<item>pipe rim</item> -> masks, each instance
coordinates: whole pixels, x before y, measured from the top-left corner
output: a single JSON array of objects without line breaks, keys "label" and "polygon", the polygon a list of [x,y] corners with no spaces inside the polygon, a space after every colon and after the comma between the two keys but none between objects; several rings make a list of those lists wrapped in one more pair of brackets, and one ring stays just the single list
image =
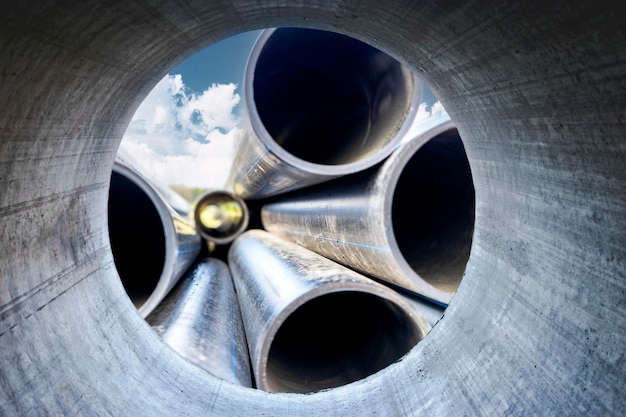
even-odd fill
[{"label": "pipe rim", "polygon": [[395,233],[392,212],[393,201],[398,182],[406,166],[421,148],[431,140],[442,134],[456,129],[456,125],[450,119],[428,129],[407,142],[391,155],[383,165],[382,170],[387,172],[380,176],[385,182],[376,185],[384,190],[383,213],[387,214],[383,218],[385,238],[390,248],[395,261],[404,274],[414,282],[422,295],[438,304],[448,305],[456,291],[451,293],[441,290],[433,285],[410,266],[399,246]]},{"label": "pipe rim", "polygon": [[[221,191],[210,191],[199,197],[193,205],[193,215],[198,233],[205,239],[210,242],[220,245],[227,244],[231,242],[247,229],[250,215],[247,205],[243,199],[234,193],[220,190]],[[231,200],[238,204],[242,211],[242,217],[236,229],[229,234],[223,237],[212,236],[204,229],[203,224],[200,218],[201,214],[201,209],[206,200],[213,197],[223,197]]]},{"label": "pipe rim", "polygon": [[[353,292],[367,294],[378,297],[398,307],[412,320],[416,331],[421,333],[418,342],[401,357],[409,355],[420,342],[424,340],[431,330],[431,326],[423,316],[396,292],[380,284],[355,281],[348,276],[341,275],[336,278],[346,280],[340,283],[327,283],[322,287],[317,287],[305,293],[280,309],[279,313],[269,320],[271,324],[261,333],[267,335],[260,343],[260,347],[254,350],[251,345],[249,350],[252,356],[254,378],[258,389],[264,391],[268,391],[267,378],[268,360],[275,337],[281,327],[292,314],[310,301],[326,295],[347,292]],[[363,381],[386,370],[389,365],[379,371],[359,380],[332,389],[339,388]]]},{"label": "pipe rim", "polygon": [[404,71],[410,72],[413,86],[410,104],[402,124],[396,133],[388,143],[371,156],[346,164],[327,165],[309,162],[293,155],[276,142],[266,128],[257,109],[254,97],[254,72],[256,64],[268,39],[278,30],[283,27],[275,27],[263,30],[253,46],[247,60],[244,73],[243,92],[247,114],[250,120],[250,124],[256,136],[265,146],[267,153],[273,154],[276,158],[309,174],[332,177],[342,176],[361,171],[370,167],[386,159],[398,146],[410,128],[417,115],[422,93],[422,79],[405,64],[393,57],[401,66]]},{"label": "pipe rim", "polygon": [[[137,310],[140,316],[145,319],[158,305],[168,293],[174,283],[171,278],[174,273],[174,267],[175,257],[173,252],[177,245],[176,232],[171,210],[166,204],[160,195],[147,179],[134,170],[123,164],[116,164],[112,167],[112,171],[129,179],[143,191],[150,200],[158,213],[164,233],[165,247],[165,257],[161,274],[154,289],[146,300]],[[116,274],[120,280],[119,275],[116,269]]]}]

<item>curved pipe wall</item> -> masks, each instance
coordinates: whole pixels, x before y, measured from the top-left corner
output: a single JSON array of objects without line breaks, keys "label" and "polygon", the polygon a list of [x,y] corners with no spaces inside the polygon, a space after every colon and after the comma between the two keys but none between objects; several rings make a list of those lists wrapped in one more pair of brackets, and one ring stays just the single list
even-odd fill
[{"label": "curved pipe wall", "polygon": [[[0,110],[0,345],[0,409],[7,415],[232,416],[237,415],[534,415],[625,415],[623,348],[626,344],[625,294],[626,224],[626,156],[624,152],[626,71],[624,14],[613,2],[582,1],[500,1],[496,7],[479,1],[449,2],[312,1],[308,3],[227,1],[58,1],[53,3],[5,2],[0,8]],[[240,31],[286,25],[304,25],[338,31],[364,39],[402,59],[422,75],[442,101],[464,140],[476,189],[476,218],[473,245],[463,281],[443,318],[403,360],[362,381],[312,395],[274,394],[228,385],[188,363],[164,345],[136,311],[118,280],[109,246],[106,221],[109,179],[117,146],[136,107],[167,71],[204,46]]]},{"label": "curved pipe wall", "polygon": [[398,144],[414,119],[421,94],[422,81],[417,79],[407,67],[389,55],[361,41],[338,33],[304,28],[278,28],[263,31],[251,51],[244,79],[245,116],[237,152],[228,182],[230,188],[243,198],[262,198],[305,187],[368,168],[388,156]]},{"label": "curved pipe wall", "polygon": [[401,358],[429,332],[430,326],[418,309],[395,292],[355,272],[306,249],[261,230],[250,230],[235,240],[228,253],[228,259],[240,304],[257,387],[266,391],[303,393],[336,387],[367,377]]},{"label": "curved pipe wall", "polygon": [[[196,259],[201,249],[201,239],[188,212],[175,210],[165,197],[165,191],[147,179],[142,173],[118,157],[113,167],[109,195],[108,220],[110,241],[116,267],[127,293],[137,308],[141,316],[145,318],[161,301]],[[178,205],[179,210],[183,209]]]},{"label": "curved pipe wall", "polygon": [[294,192],[262,207],[262,221],[266,230],[336,261],[447,306],[460,283],[469,256],[474,226],[474,190],[470,169],[462,142],[453,123],[446,121],[405,142],[381,164],[368,170],[311,188]]},{"label": "curved pipe wall", "polygon": [[250,368],[250,362],[240,309],[228,265],[217,259],[207,258],[199,261],[179,283],[145,319],[162,340],[184,357],[208,372],[228,382],[248,387],[252,387],[252,376]]}]

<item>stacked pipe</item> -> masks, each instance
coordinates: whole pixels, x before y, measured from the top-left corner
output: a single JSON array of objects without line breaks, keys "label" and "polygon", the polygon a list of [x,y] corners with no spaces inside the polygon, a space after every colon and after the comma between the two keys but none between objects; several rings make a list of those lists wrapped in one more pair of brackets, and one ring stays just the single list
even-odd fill
[{"label": "stacked pipe", "polygon": [[231,383],[248,387],[252,386],[249,358],[242,320],[229,269],[225,263],[217,259],[206,258],[197,263],[188,274],[170,293],[146,319],[161,339],[187,359],[213,375]]},{"label": "stacked pipe", "polygon": [[474,221],[474,192],[470,169],[458,131],[451,121],[446,121],[406,142],[381,164],[366,171],[294,193],[262,207],[262,221],[266,230],[350,267],[446,306],[460,283],[470,251]]},{"label": "stacked pipe", "polygon": [[422,84],[409,69],[387,54],[362,42],[340,34],[320,30],[296,28],[279,28],[263,31],[251,52],[245,73],[244,86],[245,115],[236,155],[228,182],[231,189],[242,198],[253,199],[266,197],[305,187],[365,169],[386,158],[399,143],[416,114]]},{"label": "stacked pipe", "polygon": [[[421,81],[395,59],[359,41],[334,33],[308,29],[282,28],[263,31],[251,53],[244,79],[246,111],[238,152],[230,176],[228,190],[209,190],[192,205],[173,210],[156,187],[117,158],[112,181],[111,206],[120,201],[116,175],[133,178],[155,207],[161,226],[150,225],[140,233],[152,233],[151,243],[169,241],[153,234],[163,229],[178,231],[181,218],[185,220],[183,231],[193,230],[193,243],[203,239],[212,247],[226,248],[227,265],[217,258],[203,259],[190,268],[199,250],[190,251],[181,269],[162,277],[150,297],[150,308],[136,302],[142,314],[164,342],[192,362],[217,377],[236,384],[277,392],[310,392],[339,386],[367,377],[399,359],[417,344],[440,318],[460,278],[469,247],[473,222],[473,190],[466,189],[468,179],[457,132],[449,122],[441,125],[400,146],[414,118],[421,91]],[[400,191],[405,169],[415,178],[415,165],[407,159],[436,137],[443,147],[436,146],[421,162],[433,158],[430,175],[441,176],[434,166],[449,172],[452,184],[464,178],[461,188],[445,188],[469,218],[445,211],[439,219],[417,212],[413,199]],[[392,225],[392,214],[404,223],[413,215],[424,224],[452,222],[449,229],[461,234],[444,242],[442,231],[433,229],[428,236],[418,226],[401,229]],[[248,230],[250,211],[244,199],[256,200],[265,230]],[[441,203],[441,191],[417,207],[432,205],[440,212],[452,202]],[[148,262],[129,274],[137,283]],[[154,257],[164,252],[162,248],[143,246]],[[395,289],[410,291],[427,299],[416,298]],[[412,252],[405,261],[401,254],[408,246]],[[132,299],[134,286],[124,282]],[[121,279],[130,281],[129,275],[120,271]],[[111,216],[110,224],[116,226],[118,217]],[[411,242],[420,233],[419,246]],[[188,275],[176,284],[187,268]],[[129,250],[129,260],[137,255]]]},{"label": "stacked pipe", "polygon": [[204,193],[196,200],[193,206],[194,218],[197,230],[204,239],[208,242],[215,245],[224,245],[229,243],[233,240],[247,228],[249,221],[249,212],[246,204],[243,199],[229,192],[212,190]]},{"label": "stacked pipe", "polygon": [[398,360],[426,335],[431,328],[419,311],[397,293],[353,271],[297,245],[290,243],[262,230],[251,230],[238,237],[230,248],[228,259],[238,294],[257,388],[274,392],[309,392],[343,385],[366,377]]},{"label": "stacked pipe", "polygon": [[109,235],[116,268],[127,293],[144,319],[162,300],[196,259],[201,249],[201,240],[189,215],[190,207],[182,198],[171,190],[148,179],[140,167],[127,159],[121,151],[115,160],[111,178],[108,213]]}]

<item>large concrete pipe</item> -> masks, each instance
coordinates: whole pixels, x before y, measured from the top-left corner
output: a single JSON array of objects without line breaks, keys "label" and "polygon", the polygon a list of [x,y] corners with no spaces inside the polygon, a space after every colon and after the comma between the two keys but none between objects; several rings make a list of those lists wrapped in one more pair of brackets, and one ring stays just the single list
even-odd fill
[{"label": "large concrete pipe", "polygon": [[[4,1],[0,7],[0,359],[0,410],[6,416],[68,415],[81,416],[319,416],[324,415],[391,416],[414,415],[450,416],[591,415],[618,416],[626,414],[624,351],[626,344],[625,282],[626,261],[626,152],[623,141],[626,130],[626,39],[623,10],[617,2],[580,1],[428,1],[330,0],[253,2],[240,0],[57,1],[51,2]],[[117,146],[137,106],[166,72],[200,49],[237,32],[269,27],[302,25],[336,31],[364,40],[408,64],[428,82],[460,131],[470,163],[476,193],[475,232],[464,278],[442,319],[402,360],[363,380],[311,395],[273,394],[225,383],[186,361],[165,345],[136,311],[119,280],[110,250],[107,222],[108,187]]]},{"label": "large concrete pipe", "polygon": [[336,261],[442,304],[447,305],[460,284],[470,252],[474,222],[474,189],[469,166],[462,141],[452,121],[446,121],[409,140],[391,154],[383,163],[368,170],[311,188],[295,192],[264,206],[262,210],[262,221],[265,229]]},{"label": "large concrete pipe", "polygon": [[273,392],[309,392],[336,387],[359,380],[373,374],[401,358],[429,332],[430,326],[422,314],[397,293],[315,253],[261,230],[250,230],[236,239],[229,250],[228,259],[240,304],[257,388]]},{"label": "large concrete pipe", "polygon": [[201,249],[201,239],[189,214],[190,206],[184,207],[184,200],[180,197],[174,201],[175,193],[154,183],[118,154],[113,168],[109,193],[108,220],[110,241],[116,268],[128,295],[144,319],[158,305],[196,259]]},{"label": "large concrete pipe", "polygon": [[248,351],[241,315],[231,275],[228,266],[220,260],[208,258],[200,260],[154,310],[146,317],[147,321],[163,341],[188,360],[215,376],[231,383],[247,387],[252,387],[252,376]]},{"label": "large concrete pipe", "polygon": [[251,52],[245,74],[243,95],[247,112],[228,184],[234,192],[244,198],[267,197],[321,182],[370,167],[386,157],[398,144],[415,116],[421,95],[422,82],[415,77],[409,69],[391,56],[359,40],[333,32],[303,28],[278,28],[263,31]]}]

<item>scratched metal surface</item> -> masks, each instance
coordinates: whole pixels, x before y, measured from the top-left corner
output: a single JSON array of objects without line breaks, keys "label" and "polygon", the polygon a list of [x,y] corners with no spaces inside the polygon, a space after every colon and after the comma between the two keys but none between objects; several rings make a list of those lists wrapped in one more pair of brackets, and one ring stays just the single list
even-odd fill
[{"label": "scratched metal surface", "polygon": [[163,341],[185,358],[215,376],[231,383],[247,387],[252,387],[252,377],[246,340],[240,310],[228,265],[217,259],[208,258],[201,260],[189,270],[180,282],[145,319]]},{"label": "scratched metal surface", "polygon": [[418,308],[396,292],[324,257],[262,230],[250,230],[236,238],[230,249],[228,259],[241,309],[257,387],[266,391],[285,392],[309,392],[340,386],[368,376],[400,359],[430,332],[430,325]]},{"label": "scratched metal surface", "polygon": [[446,305],[454,294],[461,280],[469,254],[474,220],[474,192],[467,162],[453,123],[448,120],[429,129],[404,143],[382,163],[365,171],[292,193],[263,206],[262,218],[264,229],[345,265]]}]

